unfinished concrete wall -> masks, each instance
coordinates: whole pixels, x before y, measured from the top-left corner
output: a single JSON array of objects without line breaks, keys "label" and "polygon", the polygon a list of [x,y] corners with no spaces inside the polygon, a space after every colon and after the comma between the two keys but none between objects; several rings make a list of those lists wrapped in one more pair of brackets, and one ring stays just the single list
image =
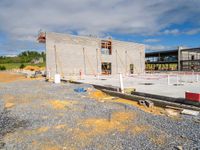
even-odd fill
[{"label": "unfinished concrete wall", "polygon": [[134,66],[134,73],[144,73],[145,69],[145,49],[144,45],[130,42],[126,42],[118,41],[113,40],[113,47],[114,53],[113,55],[115,59],[113,62],[113,74],[120,73],[120,72],[123,73],[129,74],[130,72],[130,64],[133,64]]},{"label": "unfinished concrete wall", "polygon": [[46,43],[47,63],[47,71],[53,76],[56,72],[56,63],[57,65],[57,72],[62,75],[70,76],[79,75],[80,69],[85,74],[89,75],[90,74],[96,74],[96,65],[97,67],[96,60],[96,50],[99,46],[99,42],[96,38],[78,37],[67,35],[55,33],[46,33]]},{"label": "unfinished concrete wall", "polygon": [[47,67],[47,74],[53,77],[56,72],[64,76],[79,76],[80,70],[81,70],[83,74],[88,75],[94,75],[101,74],[101,62],[110,62],[112,65],[112,75],[116,74],[120,72],[126,74],[130,72],[130,64],[134,64],[134,73],[143,73],[145,68],[145,56],[144,45],[135,43],[112,40],[112,55],[101,54],[101,39],[90,37],[84,37],[55,33],[46,33],[46,51],[47,59],[46,57]]}]

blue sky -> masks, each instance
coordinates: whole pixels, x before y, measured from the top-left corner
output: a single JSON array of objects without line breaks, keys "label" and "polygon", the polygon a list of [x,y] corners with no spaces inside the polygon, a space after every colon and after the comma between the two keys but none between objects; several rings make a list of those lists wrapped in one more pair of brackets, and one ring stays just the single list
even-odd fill
[{"label": "blue sky", "polygon": [[118,40],[131,41],[142,43],[146,45],[146,50],[167,50],[174,49],[178,46],[191,47],[200,47],[200,0],[100,0],[47,0],[1,0],[0,5],[0,55],[14,55],[26,50],[33,50],[42,51],[46,48],[43,44],[39,44],[36,40],[39,29],[49,32],[71,33],[79,35],[92,35],[104,38],[108,36]]}]

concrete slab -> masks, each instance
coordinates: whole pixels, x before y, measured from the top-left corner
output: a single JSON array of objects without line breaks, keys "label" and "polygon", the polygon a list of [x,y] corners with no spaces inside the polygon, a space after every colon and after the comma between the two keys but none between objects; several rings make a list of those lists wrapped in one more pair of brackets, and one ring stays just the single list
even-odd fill
[{"label": "concrete slab", "polygon": [[[148,74],[144,75],[140,75],[124,76],[123,79],[124,84],[124,88],[136,88],[136,91],[146,93],[159,95],[177,98],[185,98],[185,92],[188,91],[198,93],[200,93],[200,75],[194,74]],[[120,87],[119,76],[117,75],[115,76],[100,76],[99,78],[92,76],[85,76],[83,80],[77,80],[75,81],[86,83],[100,85],[109,85],[116,86]]]}]

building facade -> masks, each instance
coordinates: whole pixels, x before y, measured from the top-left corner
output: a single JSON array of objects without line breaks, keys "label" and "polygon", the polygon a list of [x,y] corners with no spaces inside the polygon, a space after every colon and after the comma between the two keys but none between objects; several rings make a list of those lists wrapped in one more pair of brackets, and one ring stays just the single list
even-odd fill
[{"label": "building facade", "polygon": [[200,72],[200,48],[183,48],[179,47],[179,48],[175,50],[165,51],[154,52],[146,53],[146,70],[149,71],[151,70],[156,71],[193,71]]},{"label": "building facade", "polygon": [[145,69],[145,47],[143,44],[139,44],[130,42],[124,42],[111,39],[103,39],[92,37],[77,36],[65,34],[56,33],[48,32],[47,33],[41,32],[38,37],[38,42],[46,44],[46,66],[47,74],[52,77],[57,73],[62,75],[63,77],[68,76],[79,76],[80,74],[87,75],[114,75],[120,73],[127,74],[144,73]]}]

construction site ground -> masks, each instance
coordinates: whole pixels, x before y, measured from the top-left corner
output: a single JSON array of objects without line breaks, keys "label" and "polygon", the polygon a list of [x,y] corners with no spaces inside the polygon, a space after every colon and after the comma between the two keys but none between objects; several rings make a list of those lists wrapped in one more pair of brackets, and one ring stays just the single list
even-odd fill
[{"label": "construction site ground", "polygon": [[[187,74],[179,74],[173,73],[169,74],[169,73],[165,74],[161,73],[163,74],[151,74],[139,75],[123,76],[123,84],[125,88],[135,88],[137,92],[147,93],[152,94],[170,97],[177,98],[185,98],[185,92],[188,91],[196,93],[200,93],[200,74],[191,74],[193,73]],[[119,75],[114,75],[110,76],[100,76],[99,79],[96,75],[96,77],[92,76],[84,76],[81,80],[79,79],[74,80],[76,81],[89,84],[90,84],[106,86],[113,86],[120,87]],[[169,82],[168,79],[168,75],[169,77]],[[72,81],[73,79],[73,75],[72,77]]]},{"label": "construction site ground", "polygon": [[[157,107],[149,108],[139,105],[135,102],[107,95],[95,89],[91,85],[83,84],[77,84],[67,83],[55,84],[51,82],[45,82],[45,79],[26,79],[20,75],[5,73],[0,73],[0,149],[25,150],[76,150],[80,149],[95,150],[112,150],[152,149],[156,150],[165,149],[200,149],[200,116],[193,116],[181,115],[177,110],[159,108]],[[88,90],[84,93],[78,93],[73,90],[80,87]],[[5,82],[2,77],[7,80]]]}]

